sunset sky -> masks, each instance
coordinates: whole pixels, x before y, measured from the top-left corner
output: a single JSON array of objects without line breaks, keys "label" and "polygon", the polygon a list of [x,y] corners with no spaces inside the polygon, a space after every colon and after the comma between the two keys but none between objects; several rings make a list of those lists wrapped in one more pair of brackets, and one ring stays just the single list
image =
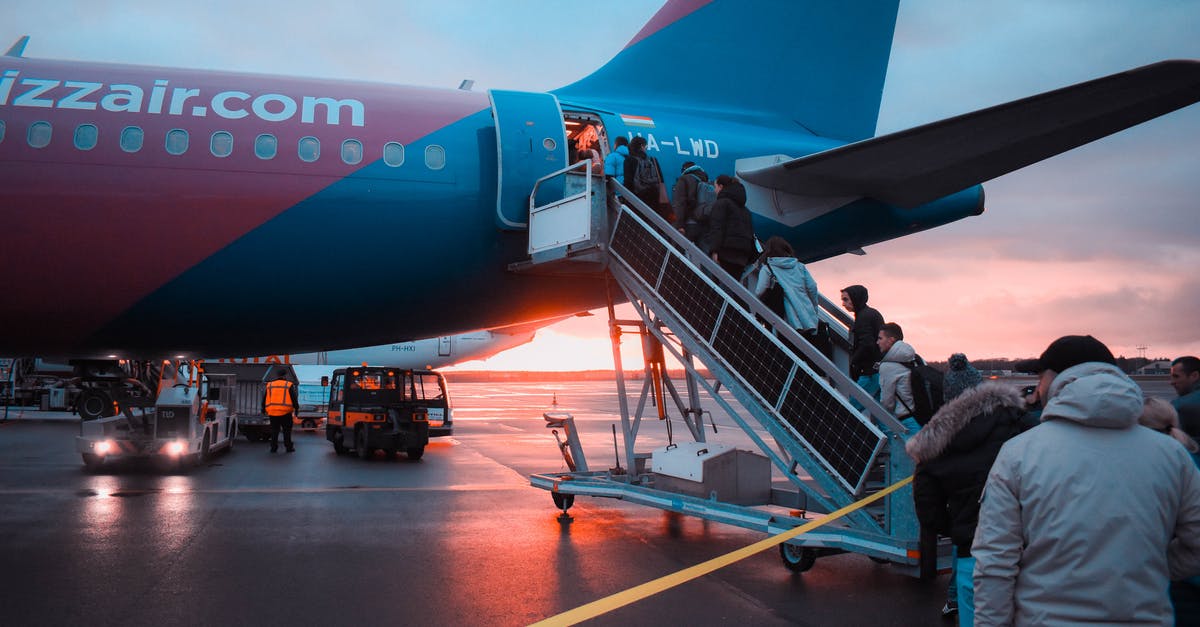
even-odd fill
[{"label": "sunset sky", "polygon": [[[959,350],[973,357],[1037,355],[1054,337],[1089,332],[1123,355],[1174,356],[1199,353],[1200,268],[1200,104],[1182,110],[986,183],[987,211],[981,216],[867,249],[865,257],[844,256],[809,266],[823,292],[837,300],[838,289],[857,282],[869,287],[871,304],[905,329],[907,339],[927,359],[940,360]],[[549,90],[587,74],[620,50],[662,3],[622,0],[587,5],[550,0],[509,3],[486,1],[231,2],[6,0],[0,10],[0,46],[31,34],[26,56],[177,66],[450,87],[469,77],[477,89]],[[1200,58],[1200,2],[1157,0],[1009,0],[993,3],[902,0],[877,133],[888,133],[1169,58]],[[540,331],[535,342],[460,368],[569,370],[612,367],[604,311],[592,317],[571,319]],[[627,366],[640,365],[636,342],[625,342]]]}]

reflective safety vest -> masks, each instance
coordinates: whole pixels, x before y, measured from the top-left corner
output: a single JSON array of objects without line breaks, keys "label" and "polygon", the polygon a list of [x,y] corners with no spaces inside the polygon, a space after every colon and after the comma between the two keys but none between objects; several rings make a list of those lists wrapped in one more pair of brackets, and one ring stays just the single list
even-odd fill
[{"label": "reflective safety vest", "polygon": [[282,416],[292,413],[294,409],[292,383],[283,379],[278,379],[268,383],[266,388],[264,408],[267,415],[272,416]]}]

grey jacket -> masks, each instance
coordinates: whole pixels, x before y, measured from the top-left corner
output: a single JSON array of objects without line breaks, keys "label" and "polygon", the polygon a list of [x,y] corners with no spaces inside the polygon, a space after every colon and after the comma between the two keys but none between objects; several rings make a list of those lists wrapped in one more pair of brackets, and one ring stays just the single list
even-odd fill
[{"label": "grey jacket", "polygon": [[1001,449],[987,479],[972,551],[975,561],[975,625],[1045,625],[1106,623],[1170,625],[1174,617],[1167,593],[1168,581],[1200,573],[1200,473],[1180,443],[1136,424],[1144,403],[1141,389],[1115,366],[1093,362],[1066,369],[1051,383],[1040,426],[1008,441]]},{"label": "grey jacket", "polygon": [[769,257],[766,262],[771,268],[760,265],[756,266],[757,273],[753,292],[761,298],[774,282],[773,278],[777,278],[785,296],[784,305],[787,321],[793,328],[801,331],[815,329],[818,325],[819,294],[816,282],[803,264],[793,257]]},{"label": "grey jacket", "polygon": [[917,356],[912,346],[901,340],[896,342],[884,356],[879,364],[879,373],[881,393],[880,404],[898,417],[905,417],[911,414],[914,407],[914,402],[911,386],[911,370],[903,364],[912,362]]}]

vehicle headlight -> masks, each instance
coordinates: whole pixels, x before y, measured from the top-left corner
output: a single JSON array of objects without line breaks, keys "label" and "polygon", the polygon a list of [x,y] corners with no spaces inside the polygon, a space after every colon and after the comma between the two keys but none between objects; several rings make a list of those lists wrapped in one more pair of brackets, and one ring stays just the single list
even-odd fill
[{"label": "vehicle headlight", "polygon": [[93,448],[96,453],[102,455],[108,454],[114,450],[114,444],[112,440],[103,440],[94,444]]},{"label": "vehicle headlight", "polygon": [[185,450],[185,446],[183,442],[178,440],[169,442],[166,448],[168,454],[173,456],[177,456],[182,454]]}]

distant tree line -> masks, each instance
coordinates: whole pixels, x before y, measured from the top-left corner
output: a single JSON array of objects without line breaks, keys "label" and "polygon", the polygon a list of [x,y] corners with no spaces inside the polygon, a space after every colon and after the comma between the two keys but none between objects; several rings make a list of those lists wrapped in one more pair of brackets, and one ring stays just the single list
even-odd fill
[{"label": "distant tree line", "polygon": [[[992,372],[1011,371],[1015,363],[1027,358],[1016,359],[1004,358],[984,358],[982,359],[972,359],[971,363],[974,367],[982,372]],[[1135,357],[1129,358],[1119,355],[1116,359],[1116,365],[1126,373],[1131,373],[1150,363],[1157,361],[1168,361],[1172,358],[1163,357],[1151,358]],[[944,372],[948,368],[947,361],[929,361],[930,365]]]}]

